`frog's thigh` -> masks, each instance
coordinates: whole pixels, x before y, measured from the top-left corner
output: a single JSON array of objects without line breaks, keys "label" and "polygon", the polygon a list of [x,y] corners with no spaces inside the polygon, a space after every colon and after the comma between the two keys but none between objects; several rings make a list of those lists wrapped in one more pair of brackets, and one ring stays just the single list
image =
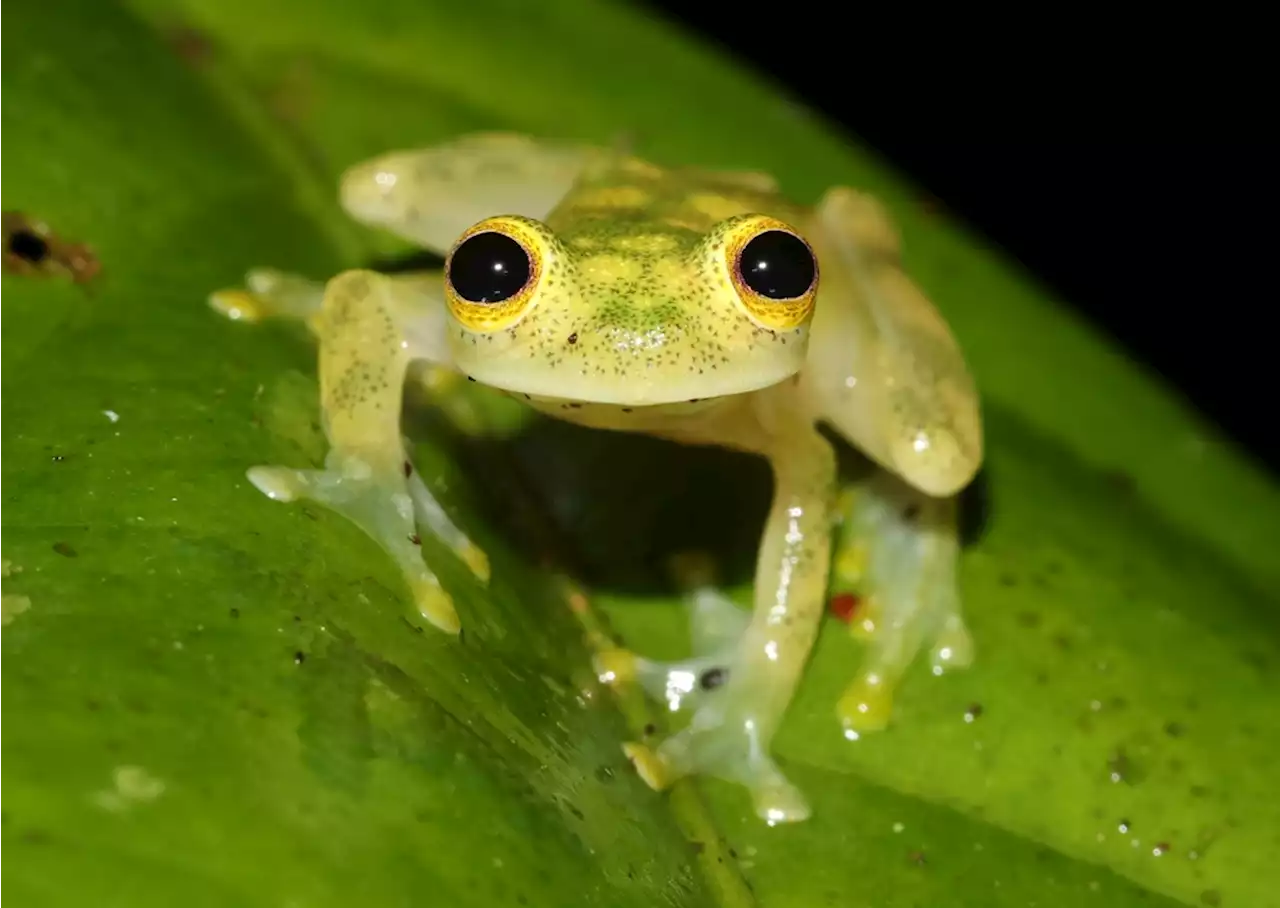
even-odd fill
[{"label": "frog's thigh", "polygon": [[894,687],[921,647],[930,644],[933,673],[966,666],[972,660],[972,643],[962,618],[956,582],[958,550],[955,497],[942,499],[925,495],[885,472],[879,471],[870,478],[843,490],[838,507],[838,528],[832,580],[833,593],[852,592],[859,595],[849,622],[854,635],[868,642],[868,649],[859,673],[843,694],[837,708],[848,737],[885,727],[890,717]]},{"label": "frog's thigh", "polygon": [[485,557],[451,521],[414,470],[405,453],[399,424],[405,370],[414,359],[441,357],[443,346],[428,329],[434,299],[424,298],[424,283],[391,278],[368,271],[350,271],[333,278],[326,287],[322,307],[312,326],[320,340],[320,379],[323,422],[330,447],[323,470],[296,470],[280,467],[255,467],[248,472],[252,483],[277,501],[308,497],[336,510],[361,527],[395,559],[410,586],[420,613],[443,631],[456,632],[460,626],[450,598],[420,555],[420,530],[444,542],[482,578],[488,577]]}]

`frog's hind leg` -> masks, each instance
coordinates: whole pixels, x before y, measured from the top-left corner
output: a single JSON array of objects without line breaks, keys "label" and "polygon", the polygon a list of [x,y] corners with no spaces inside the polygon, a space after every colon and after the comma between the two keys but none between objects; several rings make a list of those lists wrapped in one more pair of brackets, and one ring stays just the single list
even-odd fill
[{"label": "frog's hind leg", "polygon": [[289,501],[307,497],[339,512],[375,539],[400,567],[422,616],[441,630],[455,634],[461,626],[451,599],[422,558],[420,532],[430,534],[448,546],[484,581],[489,571],[484,555],[449,518],[418,476],[407,457],[399,428],[405,371],[413,360],[441,358],[430,331],[416,334],[437,306],[428,281],[388,277],[369,271],[349,271],[337,276],[325,286],[320,310],[309,321],[320,342],[320,376],[323,422],[330,447],[323,470],[300,470],[274,466],[253,467],[247,475],[257,488],[275,500]]},{"label": "frog's hind leg", "polygon": [[956,580],[958,545],[955,498],[934,498],[912,489],[890,474],[878,471],[873,477],[843,490],[836,513],[839,524],[832,578],[833,595],[856,593],[856,605],[849,617],[852,635],[867,642],[867,652],[858,674],[844,692],[836,708],[847,737],[854,739],[864,732],[883,729],[889,721],[895,686],[922,646],[931,645],[931,667],[934,674],[966,666],[972,661],[972,641],[962,618]]}]

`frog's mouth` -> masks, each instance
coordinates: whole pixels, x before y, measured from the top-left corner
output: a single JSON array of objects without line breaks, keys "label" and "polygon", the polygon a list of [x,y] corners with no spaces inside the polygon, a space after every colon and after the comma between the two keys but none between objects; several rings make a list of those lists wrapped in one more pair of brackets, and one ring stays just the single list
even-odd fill
[{"label": "frog's mouth", "polygon": [[532,369],[524,364],[495,360],[470,364],[459,362],[458,367],[472,380],[518,397],[560,404],[593,404],[632,408],[698,403],[711,399],[739,395],[776,385],[797,375],[803,364],[802,356],[797,360],[744,361],[733,364],[719,364],[716,368],[692,369],[674,374],[661,374],[651,367],[615,371],[589,369],[567,362],[548,368],[543,363]]}]

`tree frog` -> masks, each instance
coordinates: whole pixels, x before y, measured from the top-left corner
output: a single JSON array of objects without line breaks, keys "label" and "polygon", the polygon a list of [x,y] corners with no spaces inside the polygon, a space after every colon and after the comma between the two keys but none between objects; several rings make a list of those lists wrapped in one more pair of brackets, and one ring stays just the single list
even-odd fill
[{"label": "tree frog", "polygon": [[[774,477],[773,498],[760,545],[752,611],[743,611],[716,589],[697,558],[683,561],[694,655],[668,664],[615,648],[595,654],[600,678],[612,684],[636,683],[672,710],[690,710],[688,725],[655,746],[629,741],[623,748],[645,782],[657,790],[684,776],[706,774],[746,786],[758,815],[771,824],[805,819],[812,808],[771,756],[771,741],[790,703],[824,615],[829,582],[863,594],[851,627],[867,644],[865,660],[835,707],[839,726],[850,739],[887,724],[894,686],[922,647],[930,648],[934,674],[968,664],[973,653],[956,592],[956,498],[982,463],[982,439],[976,387],[948,325],[900,266],[898,235],[879,202],[849,187],[830,188],[814,208],[794,204],[763,174],[658,166],[622,150],[484,132],[421,149],[387,153],[344,173],[340,201],[352,216],[446,255],[443,271],[395,276],[354,269],[321,283],[267,269],[250,271],[245,290],[216,292],[210,303],[230,317],[292,316],[306,320],[319,342],[320,395],[329,450],[323,470],[254,466],[247,476],[273,500],[313,499],[355,521],[398,563],[420,613],[443,632],[457,634],[461,624],[452,602],[414,544],[420,533],[435,534],[486,580],[488,560],[439,505],[408,460],[399,427],[406,369],[424,360],[521,399],[547,415],[606,430],[647,433],[681,443],[720,446],[767,457]],[[879,467],[871,478],[840,489],[833,448],[820,424],[844,438]]]}]

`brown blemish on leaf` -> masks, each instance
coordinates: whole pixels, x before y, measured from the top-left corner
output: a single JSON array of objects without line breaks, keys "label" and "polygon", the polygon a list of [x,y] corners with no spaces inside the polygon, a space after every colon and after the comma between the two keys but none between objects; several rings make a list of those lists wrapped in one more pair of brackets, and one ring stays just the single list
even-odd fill
[{"label": "brown blemish on leaf", "polygon": [[176,25],[164,31],[164,39],[183,61],[197,67],[210,61],[214,53],[214,45],[208,34],[194,27],[183,25]]},{"label": "brown blemish on leaf", "polygon": [[98,275],[102,265],[88,244],[69,241],[60,237],[50,229],[48,225],[32,219],[20,212],[9,211],[2,214],[4,241],[3,265],[5,272],[27,276],[49,276],[59,274],[70,276],[77,284],[86,284]]}]

